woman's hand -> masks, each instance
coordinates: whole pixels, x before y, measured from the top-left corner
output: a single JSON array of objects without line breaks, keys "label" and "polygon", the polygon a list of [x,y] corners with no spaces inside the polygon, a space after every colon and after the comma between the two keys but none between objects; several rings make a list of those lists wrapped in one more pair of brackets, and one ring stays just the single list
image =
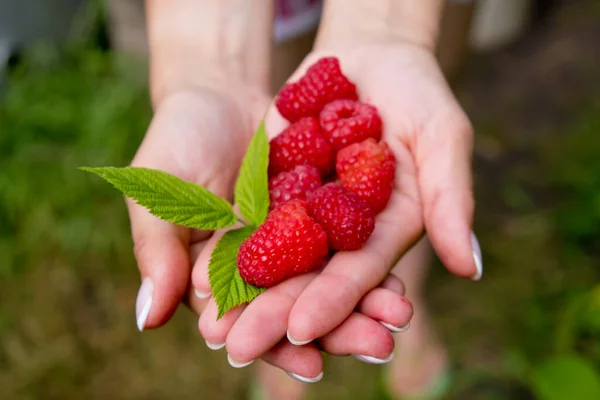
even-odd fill
[{"label": "woman's hand", "polygon": [[479,247],[471,230],[474,202],[472,197],[470,164],[472,148],[472,129],[470,123],[453,96],[431,51],[426,47],[408,42],[390,44],[368,44],[361,46],[331,46],[315,52],[308,57],[291,80],[296,80],[306,68],[322,57],[334,55],[340,59],[343,72],[356,83],[361,100],[371,103],[379,109],[384,125],[383,140],[387,141],[397,160],[397,170],[394,191],[386,208],[376,219],[376,228],[366,246],[356,252],[341,252],[335,255],[320,275],[305,288],[290,312],[288,336],[297,342],[306,342],[321,336],[346,319],[363,296],[382,281],[397,261],[426,231],[436,252],[449,271],[458,276],[477,280],[481,277],[482,269]]},{"label": "woman's hand", "polygon": [[[239,367],[259,357],[305,381],[314,380],[322,371],[322,357],[316,345],[297,347],[284,340],[287,327],[287,318],[295,300],[317,274],[310,274],[290,280],[262,294],[249,307],[238,307],[216,322],[216,304],[210,297],[207,268],[211,251],[219,236],[209,232],[186,229],[161,221],[133,202],[128,202],[137,261],[143,281],[136,307],[138,327],[142,330],[157,327],[166,322],[183,299],[197,314],[201,314],[200,328],[210,348],[220,348],[227,342],[230,364]],[[164,170],[185,180],[201,184],[216,194],[231,200],[235,179],[250,138],[270,103],[267,97],[245,85],[230,86],[232,92],[200,89],[172,93],[159,104],[146,137],[131,165]],[[393,338],[380,321],[393,328],[405,326],[412,316],[412,307],[402,296],[405,288],[398,279],[390,276],[383,284],[365,296],[355,313],[330,333],[322,335],[321,348],[333,354],[355,354],[365,356],[372,362],[388,359],[394,348]],[[190,273],[204,283],[190,286]],[[264,310],[263,314],[254,319],[253,309]],[[244,309],[248,310],[238,322],[238,317]],[[260,334],[239,335],[248,331]],[[206,330],[204,324],[215,328]],[[237,329],[231,329],[235,321]]]},{"label": "woman's hand", "polygon": [[[422,46],[407,42],[398,44],[371,44],[359,47],[338,48],[316,51],[308,57],[291,79],[295,81],[311,65],[321,57],[334,55],[340,59],[343,72],[356,83],[361,100],[374,104],[379,109],[384,125],[383,139],[387,141],[398,162],[394,191],[386,208],[376,219],[376,228],[367,244],[358,251],[337,253],[318,276],[307,277],[290,293],[280,289],[282,306],[281,315],[272,316],[273,301],[265,301],[268,296],[276,296],[276,291],[268,292],[244,310],[236,310],[234,320],[217,323],[207,318],[200,318],[200,330],[208,337],[227,338],[228,348],[235,348],[244,361],[258,357],[259,352],[244,353],[236,347],[231,338],[254,340],[265,338],[273,319],[277,318],[279,326],[269,344],[279,340],[280,327],[287,325],[287,336],[292,343],[305,344],[324,336],[350,317],[365,295],[381,284],[400,257],[427,231],[431,243],[448,270],[461,277],[479,279],[482,273],[481,258],[471,227],[474,204],[472,196],[470,164],[472,147],[472,132],[470,123],[451,93],[431,51]],[[267,119],[272,128],[269,132],[278,132],[287,124],[272,107]],[[194,285],[205,289],[208,285],[203,273],[194,274]],[[294,285],[287,282],[279,286]],[[267,346],[258,346],[265,351]]]},{"label": "woman's hand", "polygon": [[[170,94],[158,105],[148,132],[131,165],[163,170],[182,179],[203,185],[217,195],[231,200],[234,182],[243,156],[260,114],[252,112],[252,107],[263,110],[269,99],[250,89],[238,92],[249,105],[242,109],[236,101],[218,91],[203,89],[193,89]],[[142,276],[152,288],[150,295],[138,299],[138,326],[140,330],[159,326],[168,320],[188,289],[190,274],[190,251],[195,247],[201,247],[212,232],[189,230],[160,220],[133,202],[128,201],[135,253]],[[187,295],[193,303],[197,297]],[[152,304],[151,309],[146,306],[147,302]]]}]

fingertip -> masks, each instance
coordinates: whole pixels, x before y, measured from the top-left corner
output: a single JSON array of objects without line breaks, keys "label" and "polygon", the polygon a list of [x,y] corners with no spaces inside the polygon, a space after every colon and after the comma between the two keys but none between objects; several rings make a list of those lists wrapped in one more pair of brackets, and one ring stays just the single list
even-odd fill
[{"label": "fingertip", "polygon": [[413,314],[413,307],[409,300],[396,292],[386,289],[380,287],[373,290],[366,295],[359,304],[358,309],[364,315],[378,321],[387,328],[394,332],[401,332],[409,324]]},{"label": "fingertip", "polygon": [[294,338],[291,334],[289,330],[286,332],[286,336],[289,342],[294,345],[297,346],[302,346],[307,344],[311,342],[312,340],[313,339],[305,340],[298,340]]},{"label": "fingertip", "polygon": [[444,214],[448,216],[437,215],[433,217],[427,227],[428,237],[433,248],[441,261],[450,272],[459,277],[467,279],[471,279],[478,276],[477,254],[474,246],[477,243],[473,241],[473,235],[469,226],[466,221],[458,216],[451,217],[446,213],[439,211],[438,214]]},{"label": "fingertip", "polygon": [[156,328],[166,323],[186,296],[189,283],[190,273],[188,249],[184,242],[184,234],[159,220],[153,220],[147,221],[142,218],[132,218],[134,246],[134,252],[142,278],[141,285],[136,300],[136,323],[140,331]]},{"label": "fingertip", "polygon": [[294,312],[297,306],[294,306],[288,320],[288,327],[286,334],[288,341],[295,346],[302,346],[307,344],[314,340],[316,336],[313,330],[312,325],[314,319],[309,314],[300,311]]},{"label": "fingertip", "polygon": [[214,298],[210,298],[204,311],[200,316],[198,323],[198,328],[200,333],[205,340],[211,343],[216,344],[226,343],[227,335],[243,310],[245,306],[240,306],[230,310],[217,321],[218,308]]},{"label": "fingertip", "polygon": [[300,347],[295,346],[284,339],[262,357],[264,361],[285,371],[291,377],[305,383],[312,383],[317,382],[323,378],[323,358],[318,348],[312,344]]},{"label": "fingertip", "polygon": [[213,294],[211,293],[213,292],[209,291],[204,292],[196,288],[194,290],[194,296],[201,300],[204,300],[208,298]]},{"label": "fingertip", "polygon": [[398,326],[394,325],[381,321],[380,320],[380,324],[387,328],[390,332],[395,333],[400,333],[408,331],[411,326],[411,322],[408,322],[406,325],[402,326]]},{"label": "fingertip", "polygon": [[211,290],[209,278],[209,266],[211,254],[219,239],[222,235],[219,233],[213,235],[203,247],[199,253],[193,265],[191,275],[191,280],[197,296],[202,299],[209,297],[211,293]]},{"label": "fingertip", "polygon": [[136,314],[136,324],[140,332],[144,331],[146,327],[147,321],[153,302],[154,285],[152,281],[149,277],[145,277],[142,281],[136,300],[136,304],[135,308]]},{"label": "fingertip", "polygon": [[240,362],[236,360],[228,353],[227,358],[229,363],[232,367],[237,369],[246,367],[252,364],[255,360],[252,360],[244,362]]},{"label": "fingertip", "polygon": [[331,332],[317,340],[323,349],[329,353],[335,355],[346,355],[350,354],[382,360],[386,360],[390,356],[394,349],[395,345],[394,339],[390,331],[378,322],[362,314],[357,313],[353,313],[349,318]]},{"label": "fingertip", "polygon": [[471,232],[471,244],[474,262],[476,267],[476,273],[470,278],[475,281],[479,281],[483,275],[483,262],[481,250],[479,242],[474,232]]}]

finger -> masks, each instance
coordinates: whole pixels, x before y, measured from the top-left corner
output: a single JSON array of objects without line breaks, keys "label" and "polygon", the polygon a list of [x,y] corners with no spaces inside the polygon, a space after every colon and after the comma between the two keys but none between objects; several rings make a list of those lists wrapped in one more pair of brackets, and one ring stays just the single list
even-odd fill
[{"label": "finger", "polygon": [[401,255],[416,242],[422,234],[422,214],[416,181],[416,173],[411,155],[405,147],[392,147],[398,163],[394,192],[386,209],[377,216],[374,232],[362,249],[355,251],[337,253],[326,266],[323,271],[305,290],[295,304],[290,314],[288,336],[293,343],[301,344],[322,336],[340,324],[353,311],[360,300],[366,293],[380,284]]},{"label": "finger", "polygon": [[262,357],[262,360],[287,372],[290,377],[305,383],[314,383],[320,381],[323,376],[323,361],[321,353],[314,344],[299,347],[293,345],[286,340],[282,340]]},{"label": "finger", "polygon": [[198,316],[200,316],[207,306],[209,301],[210,297],[202,298],[199,297],[196,290],[190,285],[188,289],[184,298],[184,304],[193,312]]},{"label": "finger", "polygon": [[[190,284],[187,290],[186,295],[184,298],[184,304],[194,313],[199,316],[206,307],[210,294],[205,296],[198,292],[190,281]],[[194,264],[203,250],[206,246],[208,240],[204,240],[197,243],[192,243],[189,247],[190,260],[192,265]],[[192,235],[193,237],[193,230]]]},{"label": "finger", "polygon": [[[268,290],[246,307],[243,313],[236,321],[227,337],[227,350],[231,358],[238,364],[246,364],[260,357],[281,340],[286,334],[288,317],[293,305],[304,289],[317,274],[313,273],[300,276],[286,281]],[[368,316],[392,327],[405,327],[412,316],[412,306],[399,294],[392,290],[381,287],[372,291],[365,296],[363,309],[373,315]],[[402,290],[399,279],[390,275],[386,281],[387,285]],[[377,310],[382,307],[388,310]]]},{"label": "finger", "polygon": [[139,330],[150,329],[160,326],[169,320],[184,296],[189,280],[190,269],[187,248],[187,230],[176,227],[153,216],[141,207],[128,201],[135,255],[142,279],[142,283],[136,301],[136,322]]},{"label": "finger", "polygon": [[225,347],[226,339],[228,334],[235,322],[243,312],[246,307],[245,305],[238,306],[230,310],[222,316],[222,318],[217,320],[218,312],[218,307],[213,297],[210,297],[206,306],[200,316],[198,324],[199,331],[206,342],[207,347],[212,350],[218,350]]},{"label": "finger", "polygon": [[205,245],[199,253],[193,265],[191,279],[195,294],[201,299],[205,299],[212,295],[209,279],[209,265],[211,254],[220,238],[221,238],[226,231],[222,230],[214,233],[212,237],[206,241]]},{"label": "finger", "polygon": [[393,360],[394,340],[389,330],[384,327],[380,324],[364,315],[357,313],[352,313],[345,322],[323,337],[318,340],[319,345],[328,353],[341,356],[353,354],[358,360],[373,364],[383,364]]},{"label": "finger", "polygon": [[404,332],[409,328],[411,319],[413,315],[413,309],[412,305],[408,300],[398,293],[388,289],[378,287],[369,292],[360,302],[356,310],[370,318],[379,322],[390,331],[395,332]]},{"label": "finger", "polygon": [[[218,242],[227,231],[241,227],[242,225],[238,223],[226,229],[220,230],[212,233],[210,237],[202,243],[202,247],[201,251],[198,251],[197,256],[193,262],[192,275],[191,280],[197,297],[201,299],[205,299],[212,295],[209,278],[209,266],[212,253]],[[202,239],[206,239],[208,237],[203,235]],[[191,247],[194,248],[195,245]]]},{"label": "finger", "polygon": [[379,286],[379,287],[390,290],[404,297],[406,290],[406,288],[404,283],[401,279],[394,275],[390,273],[385,279]]},{"label": "finger", "polygon": [[449,270],[456,275],[478,280],[482,273],[481,257],[476,239],[471,230],[474,208],[472,189],[471,162],[473,136],[471,126],[464,112],[456,105],[438,118],[433,120],[418,139],[416,149],[416,160],[419,170],[420,193],[423,203],[425,224],[428,237],[439,258]]},{"label": "finger", "polygon": [[315,277],[317,273],[309,273],[287,280],[267,290],[246,307],[244,312],[235,323],[227,336],[227,350],[231,358],[242,364],[250,362],[260,357],[281,340],[285,338],[289,314],[296,300],[304,289]]}]

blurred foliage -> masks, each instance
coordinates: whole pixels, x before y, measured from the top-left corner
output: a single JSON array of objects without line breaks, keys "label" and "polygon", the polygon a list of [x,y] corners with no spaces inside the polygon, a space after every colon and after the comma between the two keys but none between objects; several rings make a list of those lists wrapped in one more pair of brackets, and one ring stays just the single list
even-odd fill
[{"label": "blurred foliage", "polygon": [[[120,202],[109,189],[85,176],[76,167],[82,165],[127,164],[147,126],[150,114],[146,91],[143,87],[129,84],[112,71],[110,57],[100,51],[86,50],[63,53],[53,47],[39,46],[27,54],[27,61],[12,72],[9,86],[0,108],[2,131],[0,141],[0,273],[10,274],[32,265],[40,265],[37,256],[51,250],[54,256],[75,260],[91,248],[97,249],[99,256],[111,251],[118,241],[126,239],[123,229],[124,208],[115,206],[115,202]],[[101,220],[105,229],[124,233],[117,237],[108,237],[94,225]]]}]

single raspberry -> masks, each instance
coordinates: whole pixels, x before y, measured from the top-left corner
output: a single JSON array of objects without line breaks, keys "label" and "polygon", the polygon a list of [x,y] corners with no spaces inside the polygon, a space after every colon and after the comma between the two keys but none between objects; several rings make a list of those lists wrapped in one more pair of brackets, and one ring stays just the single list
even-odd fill
[{"label": "single raspberry", "polygon": [[306,164],[314,166],[323,174],[327,173],[332,169],[334,162],[333,154],[329,145],[321,133],[318,121],[313,117],[301,119],[289,126],[270,142],[269,176],[273,177],[279,173],[284,171],[288,171],[299,165]]},{"label": "single raspberry", "polygon": [[306,203],[300,200],[293,200],[282,205],[271,212],[266,221],[241,244],[237,258],[237,267],[242,278],[249,284],[260,287],[271,287],[286,279],[311,271],[320,267],[328,253],[327,236],[322,228],[307,212]]},{"label": "single raspberry", "polygon": [[384,209],[388,202],[393,189],[396,166],[396,161],[386,142],[377,143],[374,139],[370,138],[362,142],[351,145],[343,149],[337,154],[336,169],[340,183],[353,192],[360,198],[368,202],[377,214]]},{"label": "single raspberry", "polygon": [[273,209],[286,202],[295,199],[306,200],[307,195],[319,188],[322,184],[318,169],[312,166],[306,165],[300,165],[289,171],[280,173],[269,181],[270,208]]},{"label": "single raspberry", "polygon": [[324,106],[337,99],[358,99],[355,85],[343,75],[338,58],[333,57],[327,57],[319,60],[308,69],[303,77],[296,82],[290,83],[284,86],[279,93],[275,102],[277,108],[282,116],[291,122],[307,116],[317,117]]},{"label": "single raspberry", "polygon": [[351,144],[361,142],[368,138],[372,138],[378,141],[381,139],[382,129],[382,122],[377,110],[374,106],[357,101],[345,99],[331,102],[324,107],[320,114],[320,123],[323,134],[329,143],[336,152]]},{"label": "single raspberry", "polygon": [[327,234],[329,246],[335,250],[355,250],[361,248],[371,235],[375,224],[373,211],[368,203],[360,199],[353,193],[339,184],[329,183],[313,192],[308,199],[309,212],[323,228]]}]

